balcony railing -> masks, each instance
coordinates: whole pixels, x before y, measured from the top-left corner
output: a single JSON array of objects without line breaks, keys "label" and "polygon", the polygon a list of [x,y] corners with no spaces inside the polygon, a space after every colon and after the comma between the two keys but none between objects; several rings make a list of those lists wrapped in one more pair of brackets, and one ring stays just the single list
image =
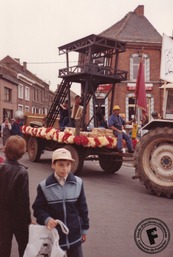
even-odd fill
[{"label": "balcony railing", "polygon": [[59,77],[63,78],[63,77],[75,75],[82,74],[90,74],[98,76],[104,76],[108,77],[117,78],[121,80],[126,80],[127,78],[127,72],[125,71],[113,69],[111,67],[96,65],[98,64],[84,64],[80,65],[77,65],[66,68],[63,68],[59,70]]}]

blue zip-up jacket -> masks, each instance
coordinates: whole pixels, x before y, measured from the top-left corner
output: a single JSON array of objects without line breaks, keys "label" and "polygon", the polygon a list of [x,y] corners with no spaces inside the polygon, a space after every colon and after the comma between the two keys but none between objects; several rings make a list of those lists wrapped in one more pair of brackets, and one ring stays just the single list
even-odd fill
[{"label": "blue zip-up jacket", "polygon": [[60,226],[57,227],[60,237],[59,243],[62,249],[66,250],[81,243],[81,235],[86,233],[89,228],[88,209],[82,180],[71,173],[70,172],[68,176],[63,187],[59,183],[55,177],[53,173],[45,180],[40,183],[37,189],[37,195],[35,201],[33,205],[34,215],[36,218],[38,224],[45,225],[50,217],[55,219],[59,219],[64,222],[69,229],[69,234],[65,235],[61,230]]}]

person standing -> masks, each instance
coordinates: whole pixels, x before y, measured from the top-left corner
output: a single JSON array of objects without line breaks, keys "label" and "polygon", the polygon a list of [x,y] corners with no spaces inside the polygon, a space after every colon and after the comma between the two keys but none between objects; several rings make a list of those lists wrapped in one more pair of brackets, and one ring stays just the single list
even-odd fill
[{"label": "person standing", "polygon": [[15,112],[12,126],[11,134],[14,135],[18,135],[22,137],[23,137],[22,131],[22,127],[24,124],[24,113],[21,111],[19,110]]},{"label": "person standing", "polygon": [[76,128],[77,134],[79,134],[80,126],[81,128],[81,123],[83,112],[83,106],[81,106],[81,97],[78,95],[75,96],[75,101],[73,105],[72,104],[71,117],[71,124],[70,121],[69,117],[66,117],[63,121],[62,126],[64,129],[67,125],[67,127],[72,127]]},{"label": "person standing", "polygon": [[19,119],[15,119],[12,125],[11,134],[14,135],[18,135],[22,137],[23,137],[22,131],[21,128],[23,125],[23,121]]},{"label": "person standing", "polygon": [[75,127],[76,128],[75,135],[79,135],[80,133],[81,124],[82,120],[83,112],[83,106],[81,106],[81,98],[78,94],[75,98],[75,102],[72,107],[71,119],[72,127]]},{"label": "person standing", "polygon": [[71,119],[74,127],[76,126],[76,122],[79,121],[81,121],[83,113],[83,106],[81,106],[81,97],[78,95],[75,96],[75,101],[72,107]]},{"label": "person standing", "polygon": [[0,164],[0,257],[10,257],[11,252],[12,240],[13,234],[17,241],[18,245],[19,257],[23,257],[24,252],[27,244],[28,243],[29,225],[31,222],[30,209],[29,190],[28,173],[25,166],[24,166],[17,161],[23,156],[26,151],[26,142],[22,137],[18,136],[10,136],[7,140],[5,145],[4,152],[6,158],[4,162]]},{"label": "person standing", "polygon": [[1,135],[3,142],[3,146],[5,146],[6,140],[10,137],[11,133],[11,130],[12,128],[8,118],[5,118],[4,123],[2,123],[1,130]]},{"label": "person standing", "polygon": [[[46,225],[50,230],[57,227],[60,237],[59,244],[62,249],[67,251],[67,257],[83,257],[82,248],[82,244],[86,239],[86,235],[89,228],[88,210],[84,188],[81,178],[75,176],[70,172],[74,158],[73,160],[71,154],[66,148],[59,148],[53,152],[52,157],[52,169],[55,171],[50,176],[39,184],[37,188],[37,195],[35,200],[33,204],[34,215],[37,221],[41,225]],[[62,231],[57,225],[57,219],[62,220],[69,229],[69,234],[65,235]]]},{"label": "person standing", "polygon": [[127,122],[119,115],[120,111],[120,107],[117,105],[116,104],[113,108],[113,114],[109,117],[108,122],[108,128],[112,129],[114,134],[117,138],[117,149],[119,152],[123,152],[122,150],[123,146],[122,144],[122,140],[123,138],[126,142],[126,143],[128,150],[129,153],[133,153],[134,152],[131,139],[128,134],[126,134],[123,130],[123,126],[125,126],[127,124],[132,124],[133,120]]},{"label": "person standing", "polygon": [[63,126],[64,122],[64,119],[68,118],[69,114],[68,105],[68,100],[64,100],[66,101],[64,103],[59,105],[60,107],[60,115],[59,126],[62,131],[64,128],[64,124]]}]

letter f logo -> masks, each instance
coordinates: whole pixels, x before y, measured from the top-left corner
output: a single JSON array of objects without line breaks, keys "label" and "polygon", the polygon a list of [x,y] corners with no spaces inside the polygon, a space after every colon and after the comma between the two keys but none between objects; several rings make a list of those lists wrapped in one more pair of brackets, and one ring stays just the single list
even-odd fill
[{"label": "letter f logo", "polygon": [[151,245],[155,244],[155,240],[153,239],[158,238],[158,235],[155,233],[153,232],[157,231],[156,227],[155,227],[147,230],[146,230],[150,244]]}]

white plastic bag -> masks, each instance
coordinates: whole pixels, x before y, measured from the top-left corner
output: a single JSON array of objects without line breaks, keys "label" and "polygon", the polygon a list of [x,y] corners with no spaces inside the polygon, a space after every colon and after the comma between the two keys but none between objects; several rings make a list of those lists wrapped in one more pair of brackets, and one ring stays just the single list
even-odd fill
[{"label": "white plastic bag", "polygon": [[[32,225],[32,223],[29,227],[29,241],[25,250],[24,257],[65,257],[66,255],[65,251],[62,250],[59,245],[59,235],[57,229],[48,230],[46,226],[40,225]],[[62,221],[58,220],[58,225],[60,225],[62,230],[65,234],[66,234],[70,233],[68,229]]]}]

